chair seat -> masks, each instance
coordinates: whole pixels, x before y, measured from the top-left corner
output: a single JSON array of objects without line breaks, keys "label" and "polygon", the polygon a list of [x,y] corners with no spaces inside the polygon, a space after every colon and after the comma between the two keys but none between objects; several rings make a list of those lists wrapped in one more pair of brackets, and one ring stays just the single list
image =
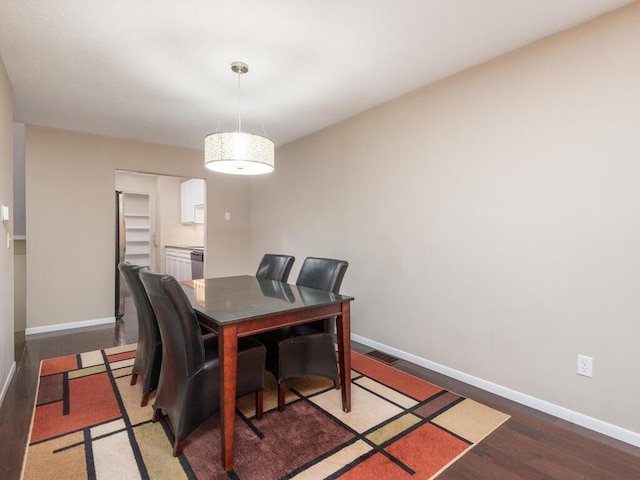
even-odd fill
[{"label": "chair seat", "polygon": [[335,382],[339,382],[339,377],[334,339],[332,334],[326,333],[313,333],[304,335],[290,337],[280,341],[278,345],[278,374],[280,382],[285,382],[292,379],[307,375],[318,375],[331,379]]},{"label": "chair seat", "polygon": [[292,337],[315,334],[318,333],[327,333],[317,325],[309,323],[310,324],[304,324],[287,327],[254,335],[255,338],[269,349],[271,347],[277,347],[277,344],[281,341]]},{"label": "chair seat", "polygon": [[339,379],[334,336],[319,328],[320,323],[303,324],[267,332],[254,336],[258,341],[266,347],[266,369],[274,374],[280,383],[306,375],[320,375],[331,379],[337,382]]},{"label": "chair seat", "polygon": [[[236,396],[241,397],[258,389],[262,390],[264,387],[264,372],[254,367],[254,365],[261,364],[265,355],[265,346],[257,340],[251,337],[238,339],[237,370],[243,374],[237,376]],[[218,336],[209,338],[204,342],[205,352],[205,368],[217,368],[216,378],[216,382],[219,382],[219,354]],[[214,402],[217,406],[216,411],[219,407],[219,401]]]},{"label": "chair seat", "polygon": [[203,338],[204,346],[204,351],[205,355],[204,362],[205,363],[217,362],[219,357],[218,356],[218,336],[211,336]]}]

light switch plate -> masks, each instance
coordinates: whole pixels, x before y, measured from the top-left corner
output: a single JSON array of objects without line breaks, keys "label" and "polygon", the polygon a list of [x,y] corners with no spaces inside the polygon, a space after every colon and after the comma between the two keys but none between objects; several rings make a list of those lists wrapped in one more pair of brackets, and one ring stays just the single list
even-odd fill
[{"label": "light switch plate", "polygon": [[1,206],[0,217],[0,221],[4,222],[9,220],[9,207],[4,205]]}]

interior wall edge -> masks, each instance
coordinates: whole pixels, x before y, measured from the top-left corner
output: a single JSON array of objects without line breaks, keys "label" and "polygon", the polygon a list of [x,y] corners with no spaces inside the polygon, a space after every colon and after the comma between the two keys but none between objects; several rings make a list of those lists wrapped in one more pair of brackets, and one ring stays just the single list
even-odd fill
[{"label": "interior wall edge", "polygon": [[398,349],[352,333],[351,339],[362,344],[428,369],[497,395],[520,404],[557,417],[569,422],[640,448],[640,433],[632,431],[587,415],[569,409],[512,389],[483,379]]}]

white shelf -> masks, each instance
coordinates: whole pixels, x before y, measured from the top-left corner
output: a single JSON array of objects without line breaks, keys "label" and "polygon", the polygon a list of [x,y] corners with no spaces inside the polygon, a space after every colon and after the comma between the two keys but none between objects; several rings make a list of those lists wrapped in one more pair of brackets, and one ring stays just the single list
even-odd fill
[{"label": "white shelf", "polygon": [[125,229],[150,229],[150,221],[149,217],[130,217],[125,215]]},{"label": "white shelf", "polygon": [[127,242],[125,256],[136,255],[150,255],[150,248],[148,242],[145,244],[132,244],[131,242]]},{"label": "white shelf", "polygon": [[144,194],[124,193],[124,200],[125,245],[125,260],[133,264],[144,266],[150,266],[150,262],[151,248],[149,203],[150,203],[149,195]]},{"label": "white shelf", "polygon": [[127,244],[135,242],[140,242],[149,243],[149,229],[127,229],[126,234],[126,240]]}]

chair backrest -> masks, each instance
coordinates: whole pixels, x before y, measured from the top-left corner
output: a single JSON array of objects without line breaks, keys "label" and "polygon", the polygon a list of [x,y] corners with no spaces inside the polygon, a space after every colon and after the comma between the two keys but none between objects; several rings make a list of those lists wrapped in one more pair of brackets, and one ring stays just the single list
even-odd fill
[{"label": "chair backrest", "polygon": [[152,273],[146,270],[141,270],[139,275],[155,313],[162,338],[163,346],[163,381],[173,384],[177,389],[185,376],[189,378],[199,371],[204,363],[204,347],[202,335],[196,315],[186,295],[174,277],[170,275]]},{"label": "chair backrest", "polygon": [[348,262],[340,260],[312,257],[307,257],[304,261],[295,284],[301,286],[339,293],[342,281],[348,266]]},{"label": "chair backrest", "polygon": [[[297,278],[296,285],[306,287],[338,293],[348,265],[346,261],[325,258],[307,257],[304,261]],[[333,324],[336,317],[331,317],[326,319],[313,322],[306,325],[309,327],[314,328],[320,331],[329,332],[333,331]]]},{"label": "chair backrest", "polygon": [[288,281],[288,277],[296,257],[287,255],[265,254],[262,259],[259,265],[255,276],[258,278],[273,280],[286,283]]},{"label": "chair backrest", "polygon": [[118,267],[132,296],[138,317],[138,342],[148,343],[150,345],[155,345],[161,342],[161,338],[155,314],[138,273],[145,267],[128,263],[121,262]]}]

